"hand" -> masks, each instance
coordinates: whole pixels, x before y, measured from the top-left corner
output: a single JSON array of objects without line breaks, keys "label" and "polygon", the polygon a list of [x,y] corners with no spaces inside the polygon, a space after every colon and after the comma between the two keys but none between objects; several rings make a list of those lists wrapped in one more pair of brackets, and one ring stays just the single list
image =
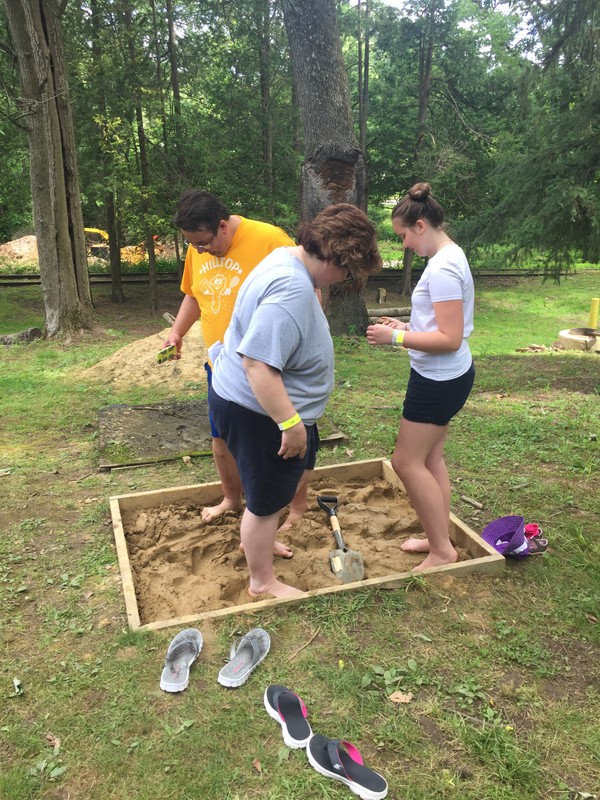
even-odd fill
[{"label": "hand", "polygon": [[172,344],[176,345],[177,349],[177,353],[170,358],[177,360],[181,358],[182,338],[178,333],[171,331],[167,337],[164,342],[163,347],[166,347]]},{"label": "hand", "polygon": [[376,324],[368,326],[366,333],[366,337],[369,344],[374,345],[390,345],[392,342],[393,331],[392,327],[385,324]]},{"label": "hand", "polygon": [[390,327],[396,329],[407,330],[409,325],[391,317],[383,316],[378,319],[378,324],[382,324]]},{"label": "hand", "polygon": [[306,454],[307,446],[307,440],[306,429],[303,423],[301,422],[282,432],[281,446],[278,455],[286,459],[298,456],[302,458]]}]

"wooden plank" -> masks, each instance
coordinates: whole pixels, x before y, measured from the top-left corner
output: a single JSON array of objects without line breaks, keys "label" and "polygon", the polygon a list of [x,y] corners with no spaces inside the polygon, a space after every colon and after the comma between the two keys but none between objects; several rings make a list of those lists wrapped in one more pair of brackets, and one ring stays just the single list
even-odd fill
[{"label": "wooden plank", "polygon": [[[415,572],[407,572],[340,585],[316,589],[297,597],[282,599],[273,598],[205,612],[167,620],[155,621],[138,627],[142,630],[155,630],[175,626],[184,627],[197,622],[217,619],[234,614],[255,614],[272,607],[299,603],[322,596],[363,589],[377,589],[392,590],[400,588],[415,577]],[[418,575],[447,574],[459,576],[477,573],[498,574],[504,570],[505,558],[497,554],[499,558],[491,561],[487,558],[472,559],[438,567],[429,568],[418,573]]]},{"label": "wooden plank", "polygon": [[316,468],[313,473],[313,480],[329,476],[338,480],[351,480],[357,478],[369,479],[378,477],[382,477],[382,459],[367,459],[358,461],[320,467]]},{"label": "wooden plank", "polygon": [[[314,590],[297,597],[283,599],[271,598],[172,619],[154,621],[141,625],[123,522],[123,516],[131,512],[171,503],[192,502],[200,504],[213,503],[222,496],[220,481],[116,496],[110,497],[110,504],[119,565],[122,579],[129,627],[135,630],[155,630],[176,626],[182,627],[205,620],[216,619],[235,614],[254,614],[271,607],[299,603],[315,597],[362,589],[397,589],[416,576],[412,571],[345,584],[335,585]],[[505,558],[455,515],[450,513],[450,532],[453,543],[466,551],[471,556],[468,560],[424,570],[417,574],[425,576],[438,573],[460,576],[480,572],[498,574],[505,569]],[[337,480],[344,481],[360,478],[364,481],[382,477],[405,494],[405,489],[388,459],[369,459],[315,468],[312,480],[330,477]]]},{"label": "wooden plank", "polygon": [[119,567],[121,575],[122,585],[125,600],[127,617],[130,628],[137,629],[141,626],[132,572],[130,566],[129,556],[118,500],[119,499],[118,498],[110,498],[110,507],[113,524]]},{"label": "wooden plank", "polygon": [[121,512],[135,511],[146,508],[155,507],[161,505],[188,501],[196,503],[206,504],[211,503],[222,497],[221,482],[216,482],[176,487],[170,489],[152,490],[111,497],[118,502]]}]

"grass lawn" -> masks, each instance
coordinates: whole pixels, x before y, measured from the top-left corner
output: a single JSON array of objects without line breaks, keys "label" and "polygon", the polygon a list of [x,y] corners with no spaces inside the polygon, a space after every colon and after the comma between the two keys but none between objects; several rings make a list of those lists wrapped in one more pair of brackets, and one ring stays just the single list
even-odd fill
[{"label": "grass lawn", "polygon": [[[577,274],[556,285],[532,279],[477,286],[476,330],[471,343],[477,366],[476,386],[466,407],[452,424],[447,449],[455,513],[477,531],[498,516],[519,513],[542,526],[551,545],[545,555],[508,563],[502,576],[419,577],[398,590],[350,592],[200,625],[205,644],[184,694],[164,694],[158,684],[166,647],[178,629],[133,634],[127,628],[108,502],[112,495],[216,480],[210,457],[113,472],[97,471],[98,408],[111,403],[150,403],[169,398],[169,389],[132,386],[121,391],[82,379],[81,369],[166,326],[161,313],[178,310],[178,291],[161,284],[160,311],[148,312],[144,288],[132,286],[127,304],[113,307],[105,286],[95,289],[95,306],[107,332],[69,344],[41,341],[0,350],[0,484],[2,491],[0,553],[0,799],[5,800],[323,800],[352,797],[347,788],[312,771],[303,752],[285,748],[279,727],[265,712],[262,697],[267,684],[283,683],[303,697],[313,731],[353,742],[368,764],[387,777],[391,800],[487,800],[582,799],[600,796],[600,510],[598,479],[600,423],[600,356],[572,351],[516,352],[534,343],[550,348],[560,329],[586,324],[591,297],[600,295],[598,274]],[[336,386],[327,414],[351,439],[335,450],[322,449],[319,465],[388,456],[393,448],[408,374],[406,355],[390,349],[370,349],[362,339],[336,339]],[[233,638],[255,626],[267,628],[273,641],[269,656],[241,689],[224,689],[215,681]],[[32,287],[0,290],[0,334],[44,325],[40,289]],[[409,702],[393,703],[388,697],[399,690]],[[482,502],[482,511],[460,499],[463,495]],[[189,387],[179,397],[198,397],[198,389]]]}]

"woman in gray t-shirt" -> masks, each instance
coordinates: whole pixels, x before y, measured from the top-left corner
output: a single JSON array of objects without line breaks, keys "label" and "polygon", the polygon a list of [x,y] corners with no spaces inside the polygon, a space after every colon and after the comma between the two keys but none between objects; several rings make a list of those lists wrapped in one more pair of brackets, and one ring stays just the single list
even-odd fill
[{"label": "woman in gray t-shirt", "polygon": [[314,467],[318,438],[315,427],[333,388],[333,348],[328,324],[314,289],[380,271],[382,262],[376,245],[375,228],[362,211],[348,203],[328,207],[301,228],[297,246],[278,248],[256,267],[241,287],[223,344],[210,350],[214,368],[209,403],[215,423],[237,464],[246,501],[240,532],[250,575],[249,595],[268,594],[279,598],[300,594],[300,590],[276,579],[273,569],[273,549],[280,512],[291,500],[306,470]]}]

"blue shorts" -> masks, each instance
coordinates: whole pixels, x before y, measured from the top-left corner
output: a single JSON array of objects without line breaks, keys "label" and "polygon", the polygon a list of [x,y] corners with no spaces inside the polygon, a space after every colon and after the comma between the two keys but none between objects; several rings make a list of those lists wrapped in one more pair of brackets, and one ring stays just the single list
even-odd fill
[{"label": "blue shorts", "polygon": [[248,509],[257,516],[267,516],[277,513],[292,501],[305,470],[314,469],[319,442],[317,425],[306,425],[307,439],[307,452],[303,458],[297,457],[285,459],[278,455],[282,434],[277,425],[270,417],[221,398],[211,387],[209,391],[209,405],[217,427],[237,465]]},{"label": "blue shorts", "polygon": [[[211,432],[211,436],[214,438],[221,438],[220,434],[214,422],[209,403],[208,413]],[[209,393],[212,385],[212,370],[210,365],[207,361],[204,365],[205,370],[207,374],[207,381]]]},{"label": "blue shorts", "polygon": [[409,421],[444,426],[462,409],[471,391],[475,376],[475,368],[472,362],[470,368],[460,377],[445,381],[436,381],[422,376],[411,368],[403,409],[403,417]]}]

